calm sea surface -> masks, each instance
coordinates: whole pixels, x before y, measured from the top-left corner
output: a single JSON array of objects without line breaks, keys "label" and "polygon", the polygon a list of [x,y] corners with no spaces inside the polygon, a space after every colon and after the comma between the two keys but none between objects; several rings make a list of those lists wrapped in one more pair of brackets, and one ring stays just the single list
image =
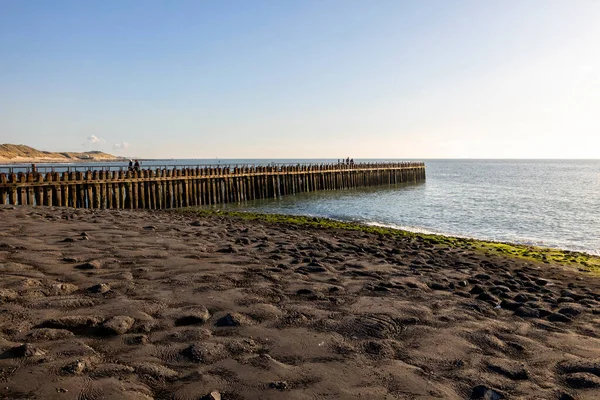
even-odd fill
[{"label": "calm sea surface", "polygon": [[[531,244],[600,254],[600,160],[425,160],[427,171],[427,181],[421,184],[356,190],[319,192],[289,196],[282,199],[256,201],[238,205],[225,205],[218,208],[327,217],[341,220],[393,227],[416,231],[509,242]],[[336,160],[216,160],[177,160],[143,161],[142,166],[174,165],[209,164],[253,164],[273,162],[293,163],[304,162],[331,162]],[[384,160],[355,160],[358,161],[385,161]]]},{"label": "calm sea surface", "polygon": [[517,243],[531,244],[600,254],[600,160],[578,161],[552,160],[426,160],[427,181],[421,184],[342,191],[320,192],[291,196],[278,200],[262,200],[239,206],[227,207],[262,212],[310,215],[425,232]]}]

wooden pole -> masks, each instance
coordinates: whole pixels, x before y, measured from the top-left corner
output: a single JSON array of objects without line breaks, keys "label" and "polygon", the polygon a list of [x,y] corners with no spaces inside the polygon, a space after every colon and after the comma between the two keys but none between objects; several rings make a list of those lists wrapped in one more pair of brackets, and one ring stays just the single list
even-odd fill
[{"label": "wooden pole", "polygon": [[8,204],[8,197],[7,199],[8,188],[4,185],[7,185],[8,181],[8,179],[5,173],[0,173],[0,205],[7,204]]}]

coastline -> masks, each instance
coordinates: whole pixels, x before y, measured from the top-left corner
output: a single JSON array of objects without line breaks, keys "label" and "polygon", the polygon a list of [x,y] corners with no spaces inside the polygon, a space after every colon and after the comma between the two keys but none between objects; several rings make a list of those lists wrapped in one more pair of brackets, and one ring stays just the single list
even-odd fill
[{"label": "coastline", "polygon": [[86,164],[89,163],[93,163],[120,162],[127,161],[128,159],[119,157],[115,158],[92,158],[88,159],[70,158],[23,158],[19,157],[18,160],[12,159],[8,159],[0,158],[0,165],[20,166],[18,165],[28,166],[33,163],[36,164],[63,164],[82,163]]},{"label": "coastline", "polygon": [[4,228],[0,233],[0,262],[5,276],[0,284],[0,346],[1,396],[74,399],[94,393],[98,398],[161,399],[167,393],[177,398],[200,398],[218,390],[223,399],[302,399],[311,396],[338,398],[398,398],[409,392],[413,398],[478,399],[486,396],[593,399],[600,387],[599,363],[600,279],[597,273],[598,258],[578,253],[417,233],[317,218],[202,210],[142,211],[0,206]]},{"label": "coastline", "polygon": [[99,151],[90,151],[78,152],[70,151],[56,152],[39,150],[29,146],[21,144],[15,144],[5,143],[0,145],[0,164],[9,165],[19,164],[44,163],[78,162],[85,163],[89,162],[114,161],[123,158]]},{"label": "coastline", "polygon": [[321,217],[317,217],[289,214],[260,213],[241,211],[226,211],[207,209],[185,208],[172,211],[185,214],[196,214],[200,216],[221,216],[277,223],[289,223],[320,228],[330,228],[346,230],[353,230],[395,237],[408,237],[419,238],[426,242],[434,244],[443,244],[464,249],[475,248],[482,252],[486,252],[533,261],[548,263],[556,262],[576,268],[581,272],[596,274],[600,275],[600,256],[586,252],[517,243],[505,242],[469,237],[446,235],[401,229],[377,224],[370,224],[351,222]]},{"label": "coastline", "polygon": [[366,222],[360,222],[359,224],[369,225],[403,231],[406,231],[418,234],[430,235],[454,238],[463,239],[479,242],[486,242],[518,247],[520,247],[551,251],[580,254],[589,257],[600,258],[600,250],[585,250],[569,248],[563,248],[550,245],[539,244],[535,242],[518,241],[509,241],[495,240],[492,238],[484,238],[473,236],[455,234],[444,232],[437,232],[432,229],[416,227],[406,227],[389,224],[372,223]]}]

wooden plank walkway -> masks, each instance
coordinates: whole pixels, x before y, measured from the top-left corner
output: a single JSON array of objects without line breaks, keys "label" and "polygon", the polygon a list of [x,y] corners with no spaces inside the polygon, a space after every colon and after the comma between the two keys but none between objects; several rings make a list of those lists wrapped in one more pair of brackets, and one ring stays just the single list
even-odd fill
[{"label": "wooden plank walkway", "polygon": [[274,198],[305,192],[346,189],[373,186],[391,185],[425,180],[425,165],[419,161],[398,163],[305,165],[301,166],[264,166],[225,168],[214,167],[175,169],[146,169],[139,171],[107,171],[28,173],[0,173],[0,204],[39,206],[52,206],[101,209],[105,208],[128,209],[163,209],[240,202],[257,199]]}]

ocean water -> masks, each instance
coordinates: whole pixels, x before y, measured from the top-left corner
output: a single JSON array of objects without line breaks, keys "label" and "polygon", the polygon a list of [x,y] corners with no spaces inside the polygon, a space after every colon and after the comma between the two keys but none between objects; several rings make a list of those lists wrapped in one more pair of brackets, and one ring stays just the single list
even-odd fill
[{"label": "ocean water", "polygon": [[[263,212],[317,216],[424,232],[516,243],[530,244],[586,252],[600,256],[600,160],[426,160],[427,181],[419,184],[340,191],[327,191],[289,196],[275,200],[260,200],[242,204],[222,205],[217,208]],[[314,163],[337,162],[337,159],[260,160],[252,159],[205,159],[201,160],[142,160],[142,167],[186,166],[200,164],[223,165],[250,165],[274,163]],[[68,167],[91,168],[95,165],[106,166],[107,164],[87,164],[66,165],[44,164],[60,173]],[[112,169],[126,168],[126,163],[110,163]],[[357,159],[356,162],[397,161]]]},{"label": "ocean water", "polygon": [[231,205],[219,208],[238,209],[260,212],[307,215],[399,228],[413,231],[544,246],[600,254],[600,160],[426,160],[427,181],[419,184],[340,191],[327,191],[289,196],[276,200],[262,200],[239,205]]}]

